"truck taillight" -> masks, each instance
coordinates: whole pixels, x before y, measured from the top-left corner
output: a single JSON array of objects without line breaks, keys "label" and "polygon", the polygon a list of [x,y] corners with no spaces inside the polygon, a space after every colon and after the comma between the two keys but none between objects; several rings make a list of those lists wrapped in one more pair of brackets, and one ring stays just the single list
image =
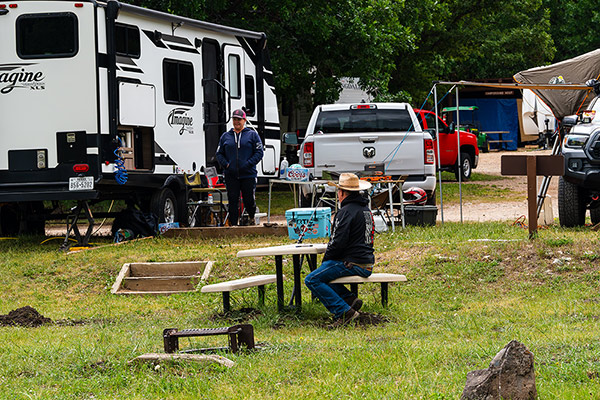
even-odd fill
[{"label": "truck taillight", "polygon": [[312,142],[308,142],[304,144],[302,156],[302,162],[304,167],[314,167],[314,143]]},{"label": "truck taillight", "polygon": [[435,162],[434,143],[432,139],[424,139],[424,152],[425,164],[434,164]]}]

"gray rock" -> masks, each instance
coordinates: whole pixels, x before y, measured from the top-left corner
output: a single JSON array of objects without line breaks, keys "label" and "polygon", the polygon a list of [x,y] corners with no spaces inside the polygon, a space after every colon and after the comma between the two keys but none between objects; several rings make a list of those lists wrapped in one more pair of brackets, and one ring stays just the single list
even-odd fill
[{"label": "gray rock", "polygon": [[534,356],[525,346],[517,341],[513,340],[506,345],[493,359],[487,369],[471,371],[467,375],[466,384],[460,400],[499,400],[503,399],[522,400],[533,400],[537,398],[537,390],[535,385]]}]

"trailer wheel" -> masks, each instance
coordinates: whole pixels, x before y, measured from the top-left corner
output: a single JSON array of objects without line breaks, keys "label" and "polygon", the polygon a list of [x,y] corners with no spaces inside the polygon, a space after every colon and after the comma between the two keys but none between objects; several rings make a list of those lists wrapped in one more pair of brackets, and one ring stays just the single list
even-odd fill
[{"label": "trailer wheel", "polygon": [[599,223],[600,223],[600,206],[593,209],[590,209],[591,224],[595,225]]},{"label": "trailer wheel", "polygon": [[575,184],[568,182],[561,177],[559,178],[558,193],[558,201],[559,221],[561,226],[566,227],[571,227],[580,226],[585,224],[585,220],[586,206],[584,200],[584,194],[582,189]]},{"label": "trailer wheel", "polygon": [[0,207],[0,233],[3,235],[8,235],[15,236],[19,234],[20,223],[19,212],[17,204],[6,204]]},{"label": "trailer wheel", "polygon": [[44,206],[42,201],[37,202],[30,202],[6,204],[0,208],[0,233],[4,235],[20,235],[24,234],[35,235],[44,235],[45,231]]},{"label": "trailer wheel", "polygon": [[461,174],[461,180],[466,181],[470,179],[472,172],[472,160],[470,154],[461,152],[460,155],[461,160],[460,164],[460,168],[455,167],[455,176],[458,182],[459,174]]},{"label": "trailer wheel", "polygon": [[45,235],[45,224],[44,211],[45,213],[44,205],[42,201],[40,201],[27,203],[25,207],[26,217],[26,222],[25,226],[22,226],[22,233],[37,235]]},{"label": "trailer wheel", "polygon": [[176,221],[177,215],[177,207],[176,198],[172,190],[168,188],[164,188],[152,194],[151,205],[151,211],[156,214],[160,223],[172,223]]}]

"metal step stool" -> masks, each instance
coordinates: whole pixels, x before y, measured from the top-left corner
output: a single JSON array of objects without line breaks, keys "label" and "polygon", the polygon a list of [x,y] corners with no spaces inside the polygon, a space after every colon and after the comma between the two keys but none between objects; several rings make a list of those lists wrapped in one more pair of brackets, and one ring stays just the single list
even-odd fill
[{"label": "metal step stool", "polygon": [[179,351],[179,337],[197,337],[204,336],[229,335],[229,347],[220,347],[197,349],[184,350],[183,352],[206,352],[220,350],[230,351],[235,354],[239,351],[240,345],[244,344],[249,349],[255,349],[253,326],[249,324],[242,324],[229,327],[217,328],[185,329],[180,331],[176,328],[168,328],[163,330],[164,350],[167,353],[174,353]]}]

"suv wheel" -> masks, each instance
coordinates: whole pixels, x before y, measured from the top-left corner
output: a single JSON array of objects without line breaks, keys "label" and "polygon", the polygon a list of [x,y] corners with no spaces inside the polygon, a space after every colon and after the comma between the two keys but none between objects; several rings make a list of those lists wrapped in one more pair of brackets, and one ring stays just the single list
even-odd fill
[{"label": "suv wheel", "polygon": [[580,226],[585,224],[585,217],[586,209],[583,190],[578,186],[563,179],[563,177],[559,177],[558,196],[558,208],[560,225],[564,227],[571,227]]},{"label": "suv wheel", "polygon": [[460,164],[461,168],[455,168],[455,175],[457,180],[459,180],[459,172],[462,176],[460,177],[462,181],[466,181],[470,179],[472,172],[472,161],[471,156],[467,153],[460,153],[461,160]]}]

